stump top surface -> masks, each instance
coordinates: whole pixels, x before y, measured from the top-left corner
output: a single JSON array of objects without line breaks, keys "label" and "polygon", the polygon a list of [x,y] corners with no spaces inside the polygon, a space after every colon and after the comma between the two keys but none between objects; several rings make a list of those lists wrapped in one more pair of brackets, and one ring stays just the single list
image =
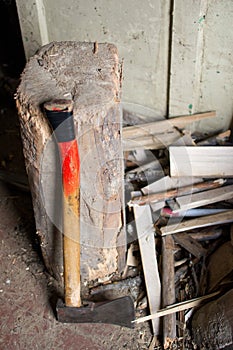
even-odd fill
[{"label": "stump top surface", "polygon": [[75,42],[69,41],[67,42],[53,42],[42,47],[28,62],[22,75],[17,97],[31,104],[36,105],[40,104],[55,98],[64,98],[71,97],[79,108],[103,104],[113,101],[119,100],[120,79],[120,75],[117,48],[112,44],[103,44]]}]

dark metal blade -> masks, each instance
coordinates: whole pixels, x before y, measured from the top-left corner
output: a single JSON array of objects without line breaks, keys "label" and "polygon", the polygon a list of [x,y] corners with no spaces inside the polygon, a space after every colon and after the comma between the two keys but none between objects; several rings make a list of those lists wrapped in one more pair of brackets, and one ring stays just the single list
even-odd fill
[{"label": "dark metal blade", "polygon": [[119,325],[124,327],[133,328],[134,324],[132,321],[135,320],[135,311],[133,301],[130,296],[126,296],[114,300],[103,302],[95,303],[91,303],[86,306],[78,307],[73,307],[65,306],[63,302],[59,298],[56,309],[58,321],[64,323],[103,323]]}]

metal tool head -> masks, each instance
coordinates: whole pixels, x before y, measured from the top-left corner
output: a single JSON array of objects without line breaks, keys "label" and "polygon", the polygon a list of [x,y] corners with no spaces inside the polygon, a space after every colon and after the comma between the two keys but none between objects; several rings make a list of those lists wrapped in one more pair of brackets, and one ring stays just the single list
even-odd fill
[{"label": "metal tool head", "polygon": [[127,296],[112,300],[102,302],[92,303],[94,302],[89,303],[85,306],[79,307],[74,307],[66,306],[59,298],[56,309],[58,321],[64,323],[102,323],[113,324],[122,326],[130,328],[134,328],[134,323],[131,322],[135,319],[135,311],[133,301],[130,296]]}]

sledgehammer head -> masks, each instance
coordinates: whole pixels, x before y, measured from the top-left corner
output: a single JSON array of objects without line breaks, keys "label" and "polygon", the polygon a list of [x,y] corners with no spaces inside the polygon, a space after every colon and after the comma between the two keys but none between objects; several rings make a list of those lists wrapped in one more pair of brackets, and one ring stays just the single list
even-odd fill
[{"label": "sledgehammer head", "polygon": [[103,323],[119,325],[124,327],[133,328],[134,324],[132,321],[135,320],[135,311],[133,301],[131,297],[127,296],[112,300],[94,303],[92,301],[85,306],[79,307],[74,307],[66,306],[59,298],[56,309],[58,321],[64,323]]}]

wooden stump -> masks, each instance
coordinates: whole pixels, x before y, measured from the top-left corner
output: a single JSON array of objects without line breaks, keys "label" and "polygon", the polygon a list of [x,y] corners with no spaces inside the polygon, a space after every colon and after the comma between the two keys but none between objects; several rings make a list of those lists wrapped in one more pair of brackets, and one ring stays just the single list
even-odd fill
[{"label": "wooden stump", "polygon": [[40,238],[42,253],[48,270],[57,277],[62,276],[62,262],[61,207],[60,203],[61,193],[61,179],[55,143],[49,126],[41,107],[44,102],[56,98],[72,97],[74,104],[74,119],[79,148],[81,163],[81,270],[82,283],[120,273],[124,267],[125,247],[125,237],[123,208],[124,204],[123,189],[123,159],[121,141],[121,110],[119,104],[119,99],[121,80],[121,75],[116,46],[109,44],[102,44],[71,42],[54,42],[41,48],[39,52],[29,60],[22,75],[20,85],[17,92],[17,102],[25,160],[32,196],[37,232]]}]

